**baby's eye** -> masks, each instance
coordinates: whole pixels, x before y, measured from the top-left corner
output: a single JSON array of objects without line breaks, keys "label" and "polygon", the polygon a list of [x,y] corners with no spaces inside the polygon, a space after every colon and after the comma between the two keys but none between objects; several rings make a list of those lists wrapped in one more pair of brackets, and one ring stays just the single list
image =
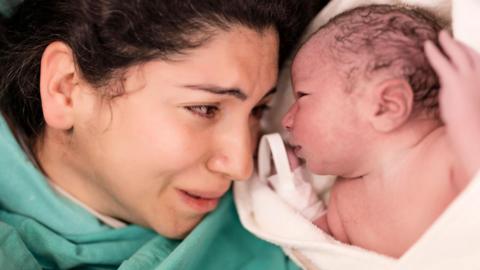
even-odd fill
[{"label": "baby's eye", "polygon": [[210,119],[214,118],[217,114],[219,110],[220,109],[216,106],[212,105],[194,105],[190,106],[185,106],[186,109],[192,113],[198,116]]},{"label": "baby's eye", "polygon": [[253,108],[252,112],[252,116],[257,119],[261,119],[266,111],[270,109],[270,108],[271,107],[266,104],[261,104],[263,105],[259,105]]},{"label": "baby's eye", "polygon": [[306,93],[301,91],[297,91],[295,94],[297,99],[298,99],[309,94]]}]

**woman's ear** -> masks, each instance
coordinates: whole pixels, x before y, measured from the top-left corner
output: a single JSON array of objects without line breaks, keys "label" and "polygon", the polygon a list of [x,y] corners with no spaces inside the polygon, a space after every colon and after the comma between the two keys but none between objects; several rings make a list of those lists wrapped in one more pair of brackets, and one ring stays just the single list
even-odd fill
[{"label": "woman's ear", "polygon": [[40,91],[43,113],[47,125],[56,129],[67,130],[73,128],[74,115],[72,97],[72,93],[77,84],[77,74],[72,51],[69,46],[62,42],[56,42],[51,43],[47,46],[42,56],[40,71]]},{"label": "woman's ear", "polygon": [[413,90],[407,81],[403,79],[391,79],[382,82],[373,89],[373,94],[370,115],[370,121],[375,130],[382,132],[389,132],[403,125],[410,117],[413,107]]}]

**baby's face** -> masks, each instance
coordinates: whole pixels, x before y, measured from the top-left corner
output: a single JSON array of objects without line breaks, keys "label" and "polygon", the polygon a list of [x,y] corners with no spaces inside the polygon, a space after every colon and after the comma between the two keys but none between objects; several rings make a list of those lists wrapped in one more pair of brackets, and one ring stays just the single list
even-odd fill
[{"label": "baby's face", "polygon": [[347,177],[352,177],[358,174],[357,168],[368,142],[368,123],[362,119],[362,106],[359,106],[359,96],[345,91],[346,82],[344,73],[340,72],[335,62],[330,56],[324,55],[307,43],[299,52],[292,65],[292,80],[294,92],[296,99],[283,120],[283,126],[291,133],[290,142],[294,147],[296,155],[305,159],[308,169],[318,174],[324,174],[341,175]]}]

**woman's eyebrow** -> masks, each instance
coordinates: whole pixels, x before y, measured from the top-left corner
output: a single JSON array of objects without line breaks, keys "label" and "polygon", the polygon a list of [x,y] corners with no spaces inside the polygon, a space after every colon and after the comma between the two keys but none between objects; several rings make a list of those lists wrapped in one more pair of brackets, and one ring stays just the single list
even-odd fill
[{"label": "woman's eyebrow", "polygon": [[194,90],[199,90],[204,91],[215,94],[222,95],[229,95],[239,99],[239,100],[244,101],[249,97],[241,90],[237,88],[227,88],[218,86],[210,85],[185,85],[182,87],[185,87]]},{"label": "woman's eyebrow", "polygon": [[264,99],[269,96],[274,94],[275,92],[276,94],[277,88],[275,87],[273,87],[270,91],[266,93],[262,99]]}]

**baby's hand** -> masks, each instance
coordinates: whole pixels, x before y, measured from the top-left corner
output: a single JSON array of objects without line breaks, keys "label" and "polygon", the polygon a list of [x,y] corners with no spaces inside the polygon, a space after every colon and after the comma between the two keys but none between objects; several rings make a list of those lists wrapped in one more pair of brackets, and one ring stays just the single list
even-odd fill
[{"label": "baby's hand", "polygon": [[425,48],[427,56],[432,66],[437,73],[440,81],[441,87],[439,98],[440,110],[442,118],[446,124],[447,131],[457,151],[463,160],[468,171],[473,175],[480,167],[480,59],[480,55],[472,49],[461,43],[452,39],[446,31],[442,31],[439,38],[440,44],[446,55],[445,55],[430,41],[425,44]]}]

